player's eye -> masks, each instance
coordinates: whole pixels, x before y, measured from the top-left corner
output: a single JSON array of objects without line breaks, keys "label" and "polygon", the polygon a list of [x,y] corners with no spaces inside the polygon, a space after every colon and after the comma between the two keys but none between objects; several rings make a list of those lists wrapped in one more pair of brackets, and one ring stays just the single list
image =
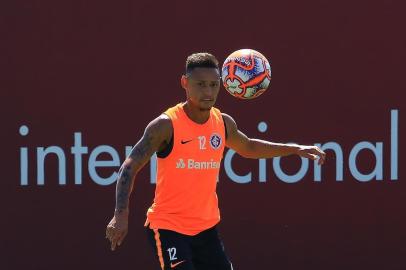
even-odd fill
[{"label": "player's eye", "polygon": [[200,86],[203,87],[204,85],[204,83],[203,82],[199,82],[197,83],[199,87]]}]

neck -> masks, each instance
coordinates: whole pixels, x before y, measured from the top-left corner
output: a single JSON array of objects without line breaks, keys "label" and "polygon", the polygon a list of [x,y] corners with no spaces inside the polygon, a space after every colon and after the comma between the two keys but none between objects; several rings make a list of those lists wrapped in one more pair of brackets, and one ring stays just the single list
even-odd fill
[{"label": "neck", "polygon": [[193,121],[199,124],[203,124],[209,119],[210,115],[210,110],[202,110],[192,105],[187,101],[186,101],[183,106],[183,108],[187,116]]}]

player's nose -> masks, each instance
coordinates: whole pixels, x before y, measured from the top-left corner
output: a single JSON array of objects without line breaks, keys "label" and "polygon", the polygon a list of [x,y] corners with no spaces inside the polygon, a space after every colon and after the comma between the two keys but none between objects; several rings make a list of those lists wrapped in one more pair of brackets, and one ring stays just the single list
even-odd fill
[{"label": "player's nose", "polygon": [[203,89],[202,97],[205,98],[213,98],[215,93],[215,89],[211,88],[213,87],[208,86]]}]

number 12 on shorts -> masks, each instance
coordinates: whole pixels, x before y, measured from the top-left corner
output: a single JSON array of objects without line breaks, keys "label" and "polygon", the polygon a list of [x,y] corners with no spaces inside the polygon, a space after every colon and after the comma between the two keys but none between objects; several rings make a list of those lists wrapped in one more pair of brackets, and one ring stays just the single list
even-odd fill
[{"label": "number 12 on shorts", "polygon": [[167,250],[169,254],[170,260],[170,261],[177,260],[176,253],[176,249],[177,248],[174,247],[170,248]]}]

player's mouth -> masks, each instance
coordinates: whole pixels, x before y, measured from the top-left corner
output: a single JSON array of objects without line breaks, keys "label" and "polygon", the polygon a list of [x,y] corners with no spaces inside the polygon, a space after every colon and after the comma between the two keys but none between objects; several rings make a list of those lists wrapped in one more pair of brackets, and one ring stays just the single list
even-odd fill
[{"label": "player's mouth", "polygon": [[207,102],[211,102],[215,100],[214,99],[206,98],[205,99],[201,99],[201,101]]}]

